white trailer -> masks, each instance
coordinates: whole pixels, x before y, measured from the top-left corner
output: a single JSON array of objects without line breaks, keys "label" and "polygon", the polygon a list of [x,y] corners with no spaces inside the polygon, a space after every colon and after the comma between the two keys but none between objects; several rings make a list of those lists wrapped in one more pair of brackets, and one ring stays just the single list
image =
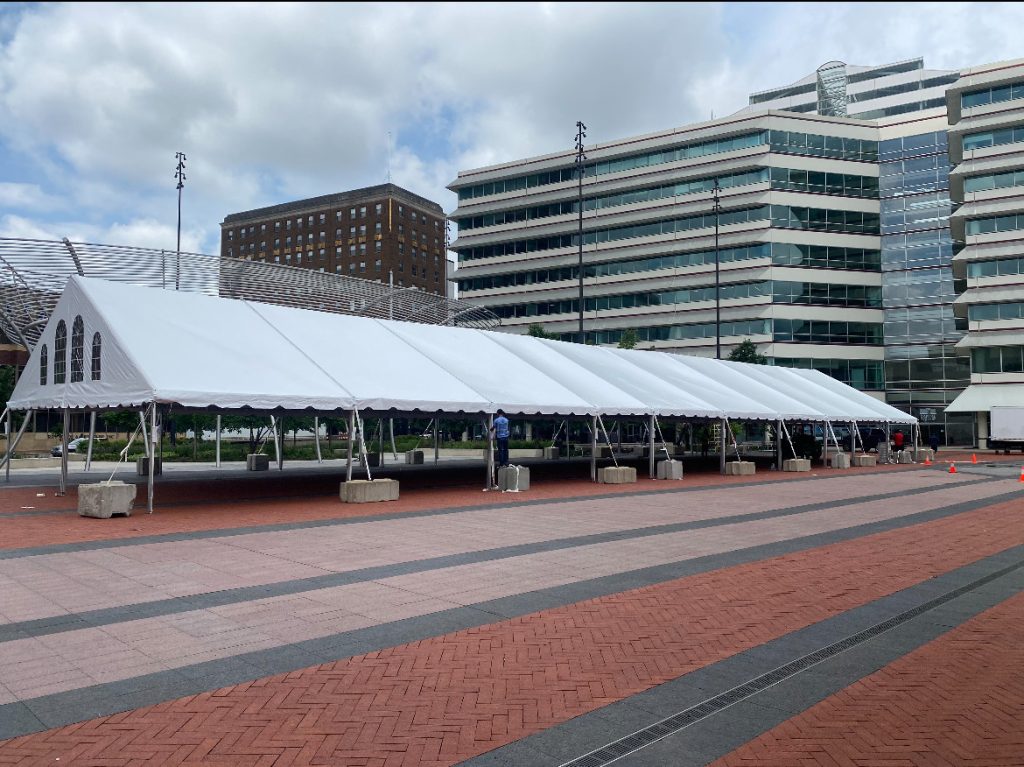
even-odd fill
[{"label": "white trailer", "polygon": [[1019,448],[1024,453],[1024,406],[992,406],[990,410],[990,430],[989,447],[996,450],[1002,449],[1007,455],[1012,448]]}]

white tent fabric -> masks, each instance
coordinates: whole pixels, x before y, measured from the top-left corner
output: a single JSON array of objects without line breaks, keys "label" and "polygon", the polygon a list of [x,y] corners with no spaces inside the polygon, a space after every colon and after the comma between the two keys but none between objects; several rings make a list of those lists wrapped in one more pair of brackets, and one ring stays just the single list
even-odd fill
[{"label": "white tent fabric", "polygon": [[[152,402],[198,409],[206,408],[329,412],[353,410],[435,413],[490,413],[500,407],[511,415],[603,415],[822,421],[826,420],[913,423],[913,417],[822,374],[811,371],[742,364],[649,351],[608,349],[488,331],[353,317],[72,276],[8,404],[15,410],[47,408],[129,408]],[[65,382],[55,383],[55,333],[63,321],[67,336]],[[98,333],[101,341],[99,378],[92,376],[92,339]],[[83,380],[72,380],[70,359],[77,353],[82,357]],[[84,342],[74,351],[73,328],[76,317],[82,317]],[[45,377],[40,364],[44,347],[47,355]]]}]

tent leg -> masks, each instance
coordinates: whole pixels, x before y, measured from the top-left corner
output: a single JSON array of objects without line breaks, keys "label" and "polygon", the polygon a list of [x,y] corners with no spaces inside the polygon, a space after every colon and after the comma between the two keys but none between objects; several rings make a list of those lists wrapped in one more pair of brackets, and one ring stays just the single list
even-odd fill
[{"label": "tent leg", "polygon": [[435,417],[433,425],[433,434],[434,456],[434,463],[437,464],[439,460],[439,417]]},{"label": "tent leg", "polygon": [[59,485],[58,495],[63,496],[66,494],[67,485],[68,467],[67,459],[69,423],[70,417],[69,408],[65,407],[62,414],[63,427],[62,432],[62,448],[61,471]]},{"label": "tent leg", "polygon": [[597,482],[597,440],[598,420],[597,416],[593,416],[591,422],[591,478],[593,482]]},{"label": "tent leg", "polygon": [[782,429],[782,421],[778,420],[776,424],[776,432],[775,436],[776,448],[776,471],[782,471],[783,465]]},{"label": "tent leg", "polygon": [[5,435],[6,455],[4,460],[5,466],[5,481],[10,482],[10,459],[13,451],[11,438],[12,428],[12,413],[9,408],[5,410],[6,417],[5,426]]},{"label": "tent leg", "polygon": [[141,426],[143,442],[145,447],[147,459],[151,457],[150,440],[147,430],[144,411],[139,411],[139,417]]},{"label": "tent leg", "polygon": [[277,459],[279,471],[283,471],[283,465],[284,459],[283,452],[285,444],[285,424],[283,416],[279,419],[278,426],[278,430],[275,431],[275,442],[277,446]]},{"label": "tent leg", "polygon": [[221,466],[221,441],[222,417],[219,413],[216,417],[215,448],[215,466],[220,469]]},{"label": "tent leg", "polygon": [[92,455],[95,435],[96,417],[96,411],[92,410],[90,413],[90,427],[88,444],[85,465],[85,471],[90,471],[91,467]]},{"label": "tent leg", "polygon": [[396,462],[398,458],[397,453],[396,443],[395,442],[393,418],[389,418],[389,429],[390,441],[393,457]]},{"label": "tent leg", "polygon": [[347,464],[346,473],[346,481],[352,481],[353,465],[353,447],[355,427],[355,410],[352,410],[349,415],[348,436]]},{"label": "tent leg", "polygon": [[651,479],[655,479],[656,475],[655,446],[655,416],[651,414],[649,422],[649,437],[648,441],[649,455],[649,475]]},{"label": "tent leg", "polygon": [[321,449],[319,439],[319,427],[320,429],[319,417],[314,417],[314,439],[316,455],[318,464],[322,464],[323,460],[322,459]]},{"label": "tent leg", "polygon": [[495,487],[494,478],[494,438],[493,427],[494,415],[489,414],[486,426],[488,437],[488,441],[486,467],[487,475],[486,479],[485,490],[489,490]]},{"label": "tent leg", "polygon": [[725,419],[721,419],[720,424],[720,473],[725,476],[726,470],[726,431],[728,428],[728,421]]},{"label": "tent leg", "polygon": [[147,506],[147,512],[151,514],[153,511],[155,464],[154,456],[155,452],[155,446],[158,439],[158,435],[156,415],[156,403],[154,402],[151,406],[150,414],[151,424],[150,432],[154,449],[148,450],[149,460],[149,464]]},{"label": "tent leg", "polygon": [[[7,480],[9,483],[10,462],[13,457],[14,451],[18,445],[29,423],[30,418],[35,424],[35,411],[29,409],[26,413],[22,424],[12,442],[9,438],[7,445],[7,452],[2,461],[5,466]],[[12,420],[8,427],[8,437],[10,434],[10,429],[13,424]]]}]

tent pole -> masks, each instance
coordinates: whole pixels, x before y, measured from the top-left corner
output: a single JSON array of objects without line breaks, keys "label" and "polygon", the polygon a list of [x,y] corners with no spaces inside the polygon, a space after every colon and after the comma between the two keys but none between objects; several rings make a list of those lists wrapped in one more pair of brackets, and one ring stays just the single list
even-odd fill
[{"label": "tent pole", "polygon": [[11,439],[12,425],[12,413],[9,408],[5,408],[4,415],[6,415],[5,428],[5,437],[6,455],[4,460],[5,468],[5,481],[10,482],[10,460],[12,452],[12,443]]},{"label": "tent pole", "polygon": [[487,474],[486,481],[485,490],[490,490],[495,486],[494,479],[494,435],[493,430],[494,422],[494,418],[493,414],[489,414],[486,426],[487,426],[488,441],[486,467]]},{"label": "tent pole", "polygon": [[[35,411],[29,409],[26,413],[22,424],[12,442],[9,438],[7,445],[7,452],[2,461],[5,466],[7,481],[9,482],[10,463],[13,456],[14,451],[19,443],[22,436],[26,430],[30,418],[34,421]],[[10,433],[10,427],[8,427],[8,437]]]},{"label": "tent pole", "polygon": [[61,465],[61,472],[58,495],[62,496],[66,495],[68,468],[67,458],[68,446],[68,436],[70,415],[69,408],[66,406],[63,410],[62,448]]},{"label": "tent pole", "polygon": [[781,472],[783,468],[782,427],[782,420],[778,419],[776,425],[776,432],[775,436],[776,448],[776,469]]},{"label": "tent pole", "polygon": [[90,427],[88,444],[85,465],[85,471],[90,471],[91,467],[92,455],[95,435],[96,417],[96,411],[92,410],[90,413]]},{"label": "tent pole", "polygon": [[591,478],[595,483],[597,480],[597,439],[598,419],[596,415],[591,418]]},{"label": "tent pole", "polygon": [[284,415],[279,419],[278,428],[275,432],[275,439],[277,447],[277,461],[279,471],[283,471],[283,465],[284,459],[283,452],[285,444],[285,430]]},{"label": "tent pole", "polygon": [[396,462],[398,459],[394,433],[394,419],[389,417],[389,428],[390,440],[393,457]]},{"label": "tent pole", "polygon": [[[154,488],[155,466],[155,449],[149,451],[148,472],[148,485],[147,510],[150,515],[153,511]],[[157,432],[156,413],[156,404],[154,400],[151,406],[150,414],[151,424],[150,432],[154,447],[158,438]]]},{"label": "tent pole", "polygon": [[220,413],[216,417],[215,448],[215,466],[220,469],[221,466],[221,439],[222,417]]},{"label": "tent pole", "polygon": [[151,457],[150,442],[147,430],[144,411],[139,411],[139,417],[141,426],[143,441],[145,447],[147,459]]},{"label": "tent pole", "polygon": [[439,460],[439,413],[438,416],[434,419],[433,428],[434,462],[436,465]]},{"label": "tent pole", "polygon": [[728,424],[727,420],[723,418],[720,422],[720,473],[724,476],[726,473],[726,429],[728,428]]},{"label": "tent pole", "polygon": [[319,416],[314,416],[314,438],[316,454],[318,464],[322,464],[323,460],[322,459],[321,449],[319,439],[319,430],[320,426],[319,421]]},{"label": "tent pole", "polygon": [[351,481],[353,469],[352,461],[353,457],[353,446],[355,426],[355,411],[354,409],[349,413],[348,438],[347,463],[346,474],[346,481]]},{"label": "tent pole", "polygon": [[652,480],[656,477],[655,444],[655,417],[652,413],[649,420],[649,437],[648,441],[649,455],[649,475]]}]

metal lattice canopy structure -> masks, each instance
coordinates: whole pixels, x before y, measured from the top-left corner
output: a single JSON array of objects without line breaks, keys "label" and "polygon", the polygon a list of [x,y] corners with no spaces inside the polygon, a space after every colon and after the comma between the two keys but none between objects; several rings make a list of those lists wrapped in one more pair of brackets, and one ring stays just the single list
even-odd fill
[{"label": "metal lattice canopy structure", "polygon": [[432,294],[416,288],[392,288],[382,283],[308,269],[216,256],[123,246],[41,240],[0,238],[0,330],[12,340],[32,351],[70,276],[77,275],[136,285],[184,291],[333,313],[482,329],[496,327],[501,320],[489,310],[471,303]]}]

